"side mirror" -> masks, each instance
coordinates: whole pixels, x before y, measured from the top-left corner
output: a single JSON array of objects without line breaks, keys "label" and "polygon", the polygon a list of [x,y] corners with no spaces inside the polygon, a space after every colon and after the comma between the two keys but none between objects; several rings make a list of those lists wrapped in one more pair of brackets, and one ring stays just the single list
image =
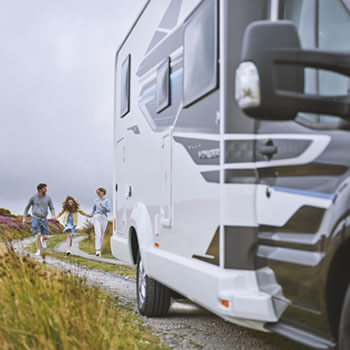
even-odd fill
[{"label": "side mirror", "polygon": [[298,112],[315,113],[339,116],[350,121],[350,96],[328,96],[310,95],[304,93],[304,68],[322,69],[342,74],[350,77],[350,53],[339,53],[316,50],[302,50],[298,34],[293,23],[288,21],[279,21],[275,22],[265,21],[257,21],[249,25],[245,31],[241,56],[241,62],[236,73],[236,99],[241,109],[248,115],[256,119],[267,120],[291,120],[295,118]]}]

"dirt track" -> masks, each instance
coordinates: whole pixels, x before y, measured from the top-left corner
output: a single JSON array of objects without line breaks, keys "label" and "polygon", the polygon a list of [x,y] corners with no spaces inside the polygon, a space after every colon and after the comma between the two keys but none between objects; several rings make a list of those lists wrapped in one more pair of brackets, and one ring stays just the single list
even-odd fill
[{"label": "dirt track", "polygon": [[[188,302],[174,302],[167,318],[147,318],[143,317],[145,324],[152,328],[153,332],[165,342],[170,347],[176,349],[213,349],[218,350],[222,349],[245,350],[279,350],[282,348],[265,344],[258,332],[253,334],[249,330],[231,324],[224,321],[212,314]],[[59,269],[65,271],[69,271],[74,274],[85,277],[91,285],[96,285],[103,288],[109,293],[117,297],[121,303],[128,305],[136,312],[136,293],[135,280],[129,277],[122,276],[93,269],[89,269],[50,257],[46,257],[46,263]],[[28,239],[16,244],[17,250],[23,251],[24,247],[32,242],[32,239]],[[79,254],[79,251],[75,249],[73,254]],[[58,245],[55,249],[59,250],[63,248]],[[79,238],[78,237],[75,244],[76,248]],[[298,348],[293,346],[293,350]]]}]

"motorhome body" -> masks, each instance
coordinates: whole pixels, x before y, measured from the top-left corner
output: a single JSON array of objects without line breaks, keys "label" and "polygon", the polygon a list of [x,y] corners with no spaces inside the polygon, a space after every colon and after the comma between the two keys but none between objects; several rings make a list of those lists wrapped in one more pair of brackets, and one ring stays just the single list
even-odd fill
[{"label": "motorhome body", "polygon": [[[344,159],[334,159],[334,151],[340,145],[333,141],[335,132],[339,142],[347,143],[348,132],[316,128],[294,121],[281,122],[257,121],[244,115],[235,99],[236,70],[241,61],[241,47],[245,30],[253,21],[264,20],[274,21],[282,17],[293,20],[303,8],[303,1],[297,1],[299,8],[293,8],[292,1],[200,0],[151,0],[146,3],[138,19],[117,53],[115,86],[116,90],[114,144],[114,185],[116,189],[114,200],[115,229],[111,242],[112,252],[118,258],[138,267],[138,299],[140,311],[147,315],[161,315],[167,311],[171,294],[175,292],[187,297],[230,322],[263,330],[270,329],[294,338],[302,338],[298,331],[306,325],[299,318],[320,313],[323,325],[328,325],[326,305],[322,302],[327,282],[321,275],[330,267],[325,264],[325,252],[319,247],[325,235],[340,229],[334,213],[344,210],[341,203],[334,206],[334,194],[349,181]],[[317,329],[298,341],[332,347],[334,336],[330,327],[327,336],[319,335]],[[339,0],[339,11],[346,11]]]}]

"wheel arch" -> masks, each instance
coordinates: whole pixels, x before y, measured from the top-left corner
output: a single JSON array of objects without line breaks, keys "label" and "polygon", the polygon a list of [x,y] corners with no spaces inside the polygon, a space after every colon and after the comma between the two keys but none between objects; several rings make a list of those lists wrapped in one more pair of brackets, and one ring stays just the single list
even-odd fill
[{"label": "wheel arch", "polygon": [[[153,231],[151,222],[151,218],[146,206],[141,203],[137,203],[135,207],[133,208],[128,225],[129,247],[131,260],[135,267],[137,263],[137,256],[138,254],[142,255],[145,250],[152,244]],[[145,267],[147,266],[147,262],[145,262]]]},{"label": "wheel arch", "polygon": [[139,252],[139,245],[137,236],[137,232],[134,226],[131,226],[129,230],[130,243],[131,253],[132,262],[135,267],[137,263],[137,259]]}]

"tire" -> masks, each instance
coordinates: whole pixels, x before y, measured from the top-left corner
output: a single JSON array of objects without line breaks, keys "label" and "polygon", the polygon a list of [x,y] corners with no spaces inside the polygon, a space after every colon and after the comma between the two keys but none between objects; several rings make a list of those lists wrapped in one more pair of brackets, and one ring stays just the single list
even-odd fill
[{"label": "tire", "polygon": [[340,350],[349,350],[350,348],[350,284],[345,295],[341,313],[341,315],[339,327],[339,334],[338,345],[337,349]]},{"label": "tire", "polygon": [[138,254],[137,263],[137,279],[136,283],[137,303],[140,314],[145,316],[152,317],[161,317],[167,315],[170,305],[170,290],[166,287],[160,283],[151,278],[146,275],[141,257]]}]

